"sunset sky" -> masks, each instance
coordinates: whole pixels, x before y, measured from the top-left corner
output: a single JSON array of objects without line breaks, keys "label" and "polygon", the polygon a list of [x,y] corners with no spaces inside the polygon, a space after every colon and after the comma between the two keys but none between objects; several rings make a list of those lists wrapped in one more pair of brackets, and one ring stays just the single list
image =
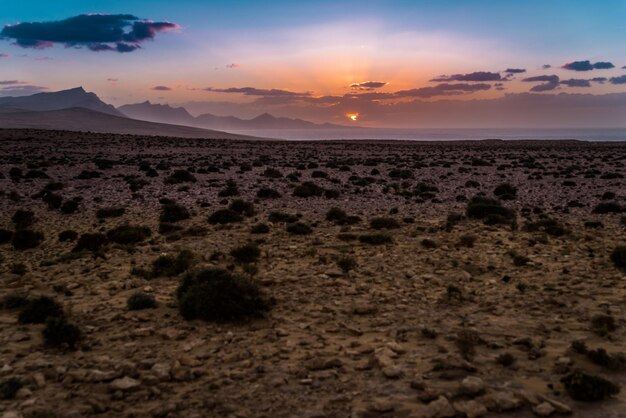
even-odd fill
[{"label": "sunset sky", "polygon": [[145,101],[183,105],[195,114],[203,112],[251,117],[266,111],[278,116],[301,117],[316,121],[351,123],[350,115],[364,126],[412,126],[413,115],[429,106],[455,106],[449,102],[480,100],[486,103],[501,100],[522,102],[554,100],[535,96],[561,95],[558,100],[572,106],[583,101],[597,107],[620,105],[618,112],[626,110],[626,0],[587,1],[566,0],[511,2],[485,0],[381,1],[166,1],[119,0],[99,1],[67,0],[57,1],[0,1],[0,21],[3,25],[0,41],[0,95],[7,96],[65,89],[81,85],[115,106]]}]

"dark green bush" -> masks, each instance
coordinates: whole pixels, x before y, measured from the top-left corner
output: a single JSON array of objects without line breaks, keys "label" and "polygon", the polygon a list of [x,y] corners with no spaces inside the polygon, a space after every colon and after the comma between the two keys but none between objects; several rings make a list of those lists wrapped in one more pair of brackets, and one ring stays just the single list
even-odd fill
[{"label": "dark green bush", "polygon": [[63,242],[74,241],[78,238],[78,234],[76,231],[70,230],[65,230],[60,233],[59,234],[58,238],[60,242]]},{"label": "dark green bush", "polygon": [[81,235],[72,251],[77,252],[84,250],[96,252],[106,243],[107,239],[105,235],[100,233],[86,233]]},{"label": "dark green bush", "polygon": [[34,248],[38,246],[42,243],[44,239],[44,235],[42,232],[24,229],[21,229],[14,232],[12,239],[12,243],[13,247],[17,250],[25,250]]},{"label": "dark green bush", "polygon": [[123,216],[125,212],[125,208],[121,207],[110,207],[108,208],[102,208],[97,210],[96,214],[96,218],[101,219],[119,217]]},{"label": "dark green bush", "polygon": [[0,229],[0,244],[3,244],[11,242],[13,235],[13,231],[5,229]]},{"label": "dark green bush", "polygon": [[5,400],[9,400],[14,399],[17,393],[23,386],[21,379],[17,377],[8,377],[10,378],[3,379],[0,383],[0,399]]},{"label": "dark green bush", "polygon": [[198,180],[189,171],[185,170],[179,170],[174,171],[173,173],[164,179],[164,184],[178,184],[188,182],[194,183]]},{"label": "dark green bush", "polygon": [[261,223],[262,224],[257,224],[251,227],[250,233],[254,234],[265,234],[270,232],[270,229],[268,225]]},{"label": "dark green bush", "polygon": [[183,220],[190,218],[190,214],[188,210],[183,206],[174,202],[166,203],[167,204],[162,205],[161,210],[160,219],[159,217],[160,222],[174,223]]},{"label": "dark green bush", "polygon": [[581,401],[590,402],[603,400],[619,393],[620,387],[616,384],[599,376],[590,375],[580,370],[577,370],[560,379],[568,393],[574,400]]},{"label": "dark green bush", "polygon": [[275,211],[271,211],[267,219],[271,222],[294,223],[298,221],[299,217],[299,216],[282,212]]},{"label": "dark green bush", "polygon": [[513,221],[515,217],[515,213],[511,210],[502,206],[498,200],[492,199],[482,196],[474,196],[468,203],[466,211],[466,215],[471,218],[481,219],[490,224],[503,223],[508,223]]},{"label": "dark green bush", "polygon": [[356,268],[358,265],[356,258],[346,255],[342,256],[337,259],[337,265],[344,273],[348,273],[350,271]]},{"label": "dark green bush", "polygon": [[230,254],[235,258],[237,262],[242,263],[253,263],[257,261],[261,254],[259,247],[253,243],[247,243],[247,244],[237,247],[231,250]]},{"label": "dark green bush", "polygon": [[624,208],[620,204],[616,202],[602,202],[597,204],[591,213],[598,214],[620,213],[624,212]]},{"label": "dark green bush", "polygon": [[177,297],[181,314],[186,320],[199,319],[207,321],[228,322],[239,321],[263,316],[269,308],[268,302],[263,298],[259,289],[252,281],[232,274],[227,270],[216,268],[210,268],[186,274],[177,290]]},{"label": "dark green bush", "polygon": [[263,199],[272,199],[279,198],[281,197],[281,193],[273,189],[269,188],[262,188],[257,191],[257,197]]},{"label": "dark green bush", "polygon": [[614,317],[610,315],[601,314],[597,314],[591,318],[592,330],[598,335],[603,337],[608,335],[613,332],[617,329],[617,324]]},{"label": "dark green bush", "polygon": [[400,228],[400,224],[397,220],[393,218],[382,217],[378,217],[370,220],[370,227],[374,229],[395,229]]},{"label": "dark green bush", "polygon": [[253,203],[245,201],[241,199],[233,200],[229,206],[229,209],[237,213],[247,217],[252,217],[255,213],[255,211]]},{"label": "dark green bush", "polygon": [[20,323],[28,324],[29,323],[44,323],[48,317],[63,317],[63,310],[60,304],[59,304],[51,298],[46,296],[41,296],[33,299],[30,299],[20,312],[18,319]]},{"label": "dark green bush", "polygon": [[517,188],[512,185],[508,183],[502,183],[495,188],[493,194],[503,200],[511,200],[515,198],[517,194]]},{"label": "dark green bush", "polygon": [[208,221],[211,224],[222,224],[235,223],[243,221],[243,216],[231,209],[219,209],[209,216]]},{"label": "dark green bush", "polygon": [[80,339],[81,335],[79,328],[62,317],[48,317],[46,320],[46,325],[43,331],[43,335],[46,345],[54,347],[64,346],[65,345],[71,349],[75,349],[76,345]]},{"label": "dark green bush", "polygon": [[616,247],[615,247],[612,253],[611,254],[611,259],[615,266],[620,269],[626,269],[626,245],[621,245]]},{"label": "dark green bush", "polygon": [[153,296],[141,291],[136,291],[128,297],[127,302],[127,306],[129,310],[140,310],[156,308],[156,301]]},{"label": "dark green bush", "polygon": [[293,195],[297,197],[307,198],[310,197],[318,197],[324,195],[324,189],[312,182],[304,182],[294,188]]},{"label": "dark green bush", "polygon": [[177,275],[182,273],[191,267],[194,261],[194,254],[188,250],[182,250],[177,256],[169,255],[162,255],[153,261],[151,275],[155,277],[165,276],[169,277]]},{"label": "dark green bush", "polygon": [[61,205],[61,212],[65,214],[71,214],[75,213],[78,209],[79,204],[77,200],[68,200]]},{"label": "dark green bush", "polygon": [[35,217],[33,212],[29,210],[24,210],[18,209],[11,218],[14,224],[16,229],[26,229],[34,224],[35,220]]},{"label": "dark green bush", "polygon": [[115,243],[124,245],[135,244],[143,241],[151,236],[151,229],[145,226],[123,224],[107,232],[107,239]]},{"label": "dark green bush", "polygon": [[228,180],[226,183],[226,187],[218,193],[219,198],[220,197],[226,197],[235,196],[239,195],[239,191],[236,183],[232,180]]},{"label": "dark green bush", "polygon": [[380,245],[394,242],[392,238],[389,234],[383,233],[371,233],[369,234],[364,234],[359,236],[358,238],[360,242],[372,245]]},{"label": "dark green bush", "polygon": [[287,232],[294,235],[307,235],[312,233],[312,228],[308,225],[302,222],[297,222],[289,224],[288,224],[286,228]]}]

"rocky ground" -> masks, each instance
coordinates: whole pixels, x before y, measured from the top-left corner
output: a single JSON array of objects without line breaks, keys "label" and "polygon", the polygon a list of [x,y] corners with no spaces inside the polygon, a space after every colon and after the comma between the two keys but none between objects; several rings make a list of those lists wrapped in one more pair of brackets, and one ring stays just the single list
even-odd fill
[{"label": "rocky ground", "polygon": [[[155,138],[44,131],[0,130],[0,397],[0,417],[154,416],[161,417],[418,417],[541,416],[626,417],[626,390],[615,391],[626,383],[625,273],[613,251],[626,243],[624,210],[626,198],[626,143],[531,142],[423,143],[389,142],[258,142]],[[237,321],[185,320],[181,314],[176,291],[184,276],[208,267],[220,267],[258,287],[268,311]],[[28,321],[24,313],[40,295],[59,303],[62,313]],[[482,192],[497,207],[492,217],[472,212],[470,199]],[[181,252],[193,254],[176,270],[159,275],[154,260],[171,260]],[[127,300],[137,292],[156,306],[139,310]],[[248,259],[230,251],[248,243],[261,251]],[[49,331],[52,317],[63,318],[64,332]],[[109,233],[135,227],[132,239]],[[166,206],[189,216],[163,216]]]}]

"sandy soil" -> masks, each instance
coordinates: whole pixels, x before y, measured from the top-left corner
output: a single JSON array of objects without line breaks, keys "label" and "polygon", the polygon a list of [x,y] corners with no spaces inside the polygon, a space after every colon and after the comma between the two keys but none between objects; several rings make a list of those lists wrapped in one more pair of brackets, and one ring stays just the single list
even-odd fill
[{"label": "sandy soil", "polygon": [[[42,325],[18,323],[19,309],[0,309],[0,380],[18,377],[23,384],[12,399],[0,400],[0,416],[221,417],[363,417],[533,416],[626,417],[626,390],[600,402],[579,402],[570,397],[559,380],[577,368],[625,386],[624,367],[607,368],[572,350],[572,341],[584,341],[588,349],[604,348],[610,353],[625,353],[626,274],[610,261],[612,249],[626,243],[623,213],[592,214],[598,202],[626,203],[626,143],[530,142],[426,143],[392,142],[256,142],[137,137],[3,129],[0,136],[0,229],[15,230],[11,217],[18,208],[35,212],[34,230],[43,232],[45,239],[37,248],[16,251],[10,243],[0,244],[0,298],[13,294],[53,296],[83,335],[76,350],[44,344]],[[192,270],[216,265],[250,277],[274,303],[266,317],[235,324],[184,320],[179,312],[175,291],[185,273],[172,277],[144,278],[130,272],[135,268],[147,269],[160,254],[178,254],[183,248],[196,254]],[[58,242],[60,231],[105,232],[125,223],[150,227],[152,237],[132,246],[107,243],[99,253],[71,253],[76,242]],[[468,200],[481,191],[492,198],[495,186],[508,182],[517,188],[516,196],[502,204],[516,211],[515,225],[486,225],[480,220],[448,215],[465,213]],[[237,223],[212,226],[207,217],[236,199],[254,202],[255,214]],[[158,233],[162,197],[174,200],[191,211],[191,217],[176,223],[184,230],[166,234]],[[392,243],[371,245],[352,238],[375,232],[368,222],[375,217],[396,218],[400,227],[382,232],[392,236]],[[79,197],[77,211],[71,215],[50,207],[37,194],[53,181],[63,185],[56,193],[66,202]],[[267,220],[272,210],[296,214],[313,229],[310,235],[290,235],[284,223]],[[235,263],[229,251],[252,240],[257,242],[262,254],[254,268]],[[333,197],[294,197],[294,187],[308,181],[340,193]],[[139,290],[156,297],[156,309],[128,310],[127,297]],[[330,207],[339,207],[362,220],[352,225],[337,225],[324,217]],[[593,330],[591,319],[600,313],[615,318],[617,328],[603,337]],[[548,216],[566,231],[557,236],[527,227]],[[188,170],[197,181],[168,184],[163,180],[175,170]],[[109,207],[125,207],[122,217],[97,219],[96,210]],[[236,181],[239,196],[219,197],[228,179]],[[347,274],[338,267],[336,260],[347,257],[358,263]],[[271,199],[256,198],[262,187],[277,190],[283,197]],[[269,234],[250,234],[250,227],[261,222],[270,226]],[[418,183],[436,186],[437,191],[415,195]],[[512,366],[497,361],[506,352],[514,357]],[[281,178],[263,175],[268,167],[281,171]],[[148,177],[142,163],[156,169],[157,177]],[[77,178],[83,171],[98,172],[96,178]],[[462,236],[475,237],[472,247],[461,244]],[[469,338],[469,353],[459,348]],[[195,236],[184,232],[196,226]]]}]

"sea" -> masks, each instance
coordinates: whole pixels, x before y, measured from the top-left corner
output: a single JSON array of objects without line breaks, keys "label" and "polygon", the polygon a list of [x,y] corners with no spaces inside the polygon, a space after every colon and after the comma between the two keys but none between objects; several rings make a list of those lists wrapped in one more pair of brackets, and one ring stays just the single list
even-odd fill
[{"label": "sea", "polygon": [[544,129],[514,128],[510,129],[498,128],[481,129],[471,128],[459,128],[451,129],[439,128],[405,129],[359,128],[354,127],[343,129],[261,130],[240,130],[231,132],[260,137],[289,140],[357,140],[361,139],[378,140],[446,141],[498,139],[503,140],[570,140],[593,141],[626,141],[626,128],[587,128],[581,129],[569,128],[548,128]]}]

